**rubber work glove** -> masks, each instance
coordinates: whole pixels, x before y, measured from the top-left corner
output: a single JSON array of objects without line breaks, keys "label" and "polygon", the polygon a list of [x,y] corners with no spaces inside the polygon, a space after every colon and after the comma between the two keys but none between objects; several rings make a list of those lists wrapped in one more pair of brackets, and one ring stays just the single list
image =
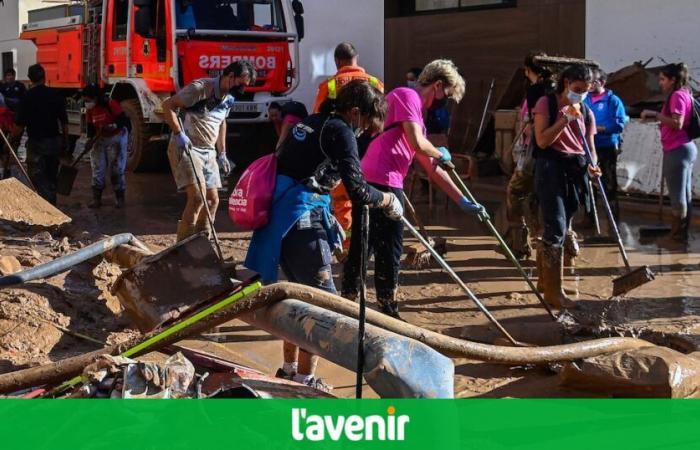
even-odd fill
[{"label": "rubber work glove", "polygon": [[384,207],[384,213],[391,219],[396,221],[400,221],[402,219],[404,212],[403,206],[397,196],[392,193],[390,195],[391,199],[388,205]]},{"label": "rubber work glove", "polygon": [[439,157],[439,162],[444,163],[450,162],[451,160],[451,155],[448,149],[444,147],[438,147],[437,149],[441,154],[440,159]]},{"label": "rubber work glove", "polygon": [[182,151],[188,150],[192,145],[191,141],[187,135],[183,132],[181,130],[181,132],[175,135],[175,141],[178,148]]},{"label": "rubber work glove", "polygon": [[225,176],[229,175],[232,169],[231,162],[229,161],[225,152],[220,152],[222,153],[218,153],[217,160],[219,166],[221,170]]},{"label": "rubber work glove", "polygon": [[480,204],[471,202],[468,198],[462,197],[459,203],[460,208],[464,211],[468,213],[476,214],[480,220],[485,221],[490,219],[490,217],[484,206]]}]

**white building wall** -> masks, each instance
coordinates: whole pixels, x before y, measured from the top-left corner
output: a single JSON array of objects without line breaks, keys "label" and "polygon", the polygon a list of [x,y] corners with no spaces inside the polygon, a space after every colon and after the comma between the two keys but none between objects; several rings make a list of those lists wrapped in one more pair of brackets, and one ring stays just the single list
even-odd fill
[{"label": "white building wall", "polygon": [[26,80],[27,67],[35,63],[35,53],[36,49],[33,43],[27,41],[23,41],[18,39],[22,24],[27,23],[27,11],[54,5],[54,3],[47,4],[41,0],[5,0],[4,5],[0,5],[0,53],[9,52],[13,52],[14,56],[14,67],[17,72],[17,78],[20,80]]},{"label": "white building wall", "polygon": [[[597,60],[609,73],[639,60],[644,61],[652,57],[660,57],[669,62],[685,61],[689,67],[694,78],[700,80],[700,47],[697,36],[698,14],[700,10],[700,1],[696,0],[588,0],[586,6],[586,56]],[[656,66],[664,64],[661,60],[657,59],[650,64]]]},{"label": "white building wall", "polygon": [[361,65],[370,73],[382,79],[384,74],[384,0],[303,0],[306,35],[301,44],[301,83],[293,97],[306,104],[309,109],[313,107],[318,84],[336,72],[333,56],[334,49],[337,44],[344,41],[352,42],[359,52]]}]

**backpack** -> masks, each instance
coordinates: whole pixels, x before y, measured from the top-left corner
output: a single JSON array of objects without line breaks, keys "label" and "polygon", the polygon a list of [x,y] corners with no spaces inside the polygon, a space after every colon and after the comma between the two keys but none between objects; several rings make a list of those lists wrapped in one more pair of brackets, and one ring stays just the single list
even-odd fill
[{"label": "backpack", "polygon": [[691,117],[687,132],[690,139],[693,140],[700,138],[700,102],[695,98],[691,96],[692,102],[692,106]]},{"label": "backpack", "polygon": [[[253,231],[263,227],[268,224],[276,186],[278,156],[283,149],[283,147],[254,161],[244,172],[229,197],[228,211],[230,219],[239,227],[246,231]],[[312,179],[320,178],[324,167],[328,165],[330,160],[326,155],[326,159],[319,167]],[[321,136],[328,120],[327,118],[320,131]],[[321,151],[325,154],[321,144]]]},{"label": "backpack", "polygon": [[254,161],[244,172],[229,197],[228,210],[230,219],[243,230],[252,231],[265,226],[268,222],[274,193],[276,185],[277,167],[277,152],[273,152]]}]

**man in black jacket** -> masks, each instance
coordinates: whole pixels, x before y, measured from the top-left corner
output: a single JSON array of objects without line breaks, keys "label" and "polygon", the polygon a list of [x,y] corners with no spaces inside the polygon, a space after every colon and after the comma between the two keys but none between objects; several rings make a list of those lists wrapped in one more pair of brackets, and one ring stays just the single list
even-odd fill
[{"label": "man in black jacket", "polygon": [[18,141],[25,129],[28,135],[27,148],[27,163],[29,176],[37,188],[39,194],[52,204],[56,205],[56,187],[60,156],[68,149],[68,125],[65,100],[58,92],[45,85],[45,70],[40,64],[29,66],[28,75],[31,83],[31,87],[18,105],[15,121],[15,128],[12,136]]}]

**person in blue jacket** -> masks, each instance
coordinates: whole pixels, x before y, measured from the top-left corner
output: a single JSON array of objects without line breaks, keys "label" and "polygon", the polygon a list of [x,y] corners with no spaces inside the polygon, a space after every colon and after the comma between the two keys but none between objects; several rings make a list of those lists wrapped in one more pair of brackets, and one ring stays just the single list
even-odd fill
[{"label": "person in blue jacket", "polygon": [[619,206],[617,198],[618,186],[616,172],[618,155],[622,141],[622,131],[629,120],[622,100],[610,90],[606,88],[607,74],[601,69],[595,69],[594,74],[594,79],[590,93],[585,100],[585,103],[595,116],[595,121],[597,125],[597,133],[595,137],[595,144],[599,160],[599,165],[602,169],[605,191],[615,218],[619,220]]}]

